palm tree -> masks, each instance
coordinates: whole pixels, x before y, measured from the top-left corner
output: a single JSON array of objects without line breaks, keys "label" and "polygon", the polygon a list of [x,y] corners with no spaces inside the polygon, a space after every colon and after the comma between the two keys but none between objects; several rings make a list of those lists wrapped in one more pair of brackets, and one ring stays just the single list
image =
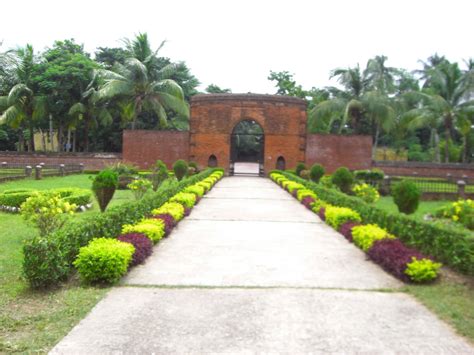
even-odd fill
[{"label": "palm tree", "polygon": [[395,86],[396,76],[398,76],[400,71],[396,68],[392,67],[388,67],[384,64],[388,58],[382,55],[383,56],[377,56],[369,60],[365,69],[364,74],[369,84],[370,89],[382,94],[389,94],[394,92]]},{"label": "palm tree", "polygon": [[9,91],[8,95],[0,97],[0,110],[4,111],[0,118],[0,122],[5,122],[16,128],[20,128],[25,124],[29,130],[29,150],[34,152],[34,135],[35,121],[46,114],[46,98],[41,96],[35,96],[32,87],[32,79],[36,62],[33,48],[30,44],[23,48],[19,48],[13,52],[13,67],[11,73],[15,84]]},{"label": "palm tree", "polygon": [[111,70],[100,69],[95,71],[95,75],[100,83],[97,95],[98,101],[104,101],[116,99],[122,109],[122,118],[129,120],[133,129],[135,129],[137,119],[142,112],[153,112],[157,115],[160,127],[165,127],[167,123],[167,110],[171,110],[182,116],[189,117],[189,108],[184,99],[183,89],[171,78],[175,70],[175,66],[171,63],[160,69],[156,66],[156,54],[163,44],[155,51],[150,51],[146,35],[139,35],[136,40],[131,42],[128,52],[130,57],[125,60],[124,64],[116,63]]}]

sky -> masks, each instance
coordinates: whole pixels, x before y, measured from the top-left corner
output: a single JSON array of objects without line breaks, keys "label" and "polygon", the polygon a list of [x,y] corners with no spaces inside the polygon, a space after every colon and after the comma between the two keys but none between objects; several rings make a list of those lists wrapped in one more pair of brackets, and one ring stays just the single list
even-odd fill
[{"label": "sky", "polygon": [[460,62],[474,56],[473,25],[474,1],[470,0],[352,0],[330,0],[320,1],[289,0],[283,1],[249,0],[181,0],[177,1],[145,0],[101,0],[89,1],[24,0],[2,3],[2,15],[0,19],[0,40],[3,44],[0,50],[32,44],[36,50],[42,51],[56,40],[72,38],[84,45],[87,51],[93,53],[97,47],[119,47],[121,38],[133,38],[138,32],[146,32],[155,48],[164,40],[168,41],[159,53],[176,61],[184,61],[201,83],[200,90],[212,83],[237,93],[249,92],[274,94],[276,90],[273,83],[267,79],[270,71],[289,71],[303,88],[320,87],[337,84],[329,79],[329,73],[333,68],[359,65],[365,67],[367,60],[377,55],[388,56],[387,65],[413,70],[420,68],[419,60],[424,60],[434,53],[445,55],[449,60]]}]

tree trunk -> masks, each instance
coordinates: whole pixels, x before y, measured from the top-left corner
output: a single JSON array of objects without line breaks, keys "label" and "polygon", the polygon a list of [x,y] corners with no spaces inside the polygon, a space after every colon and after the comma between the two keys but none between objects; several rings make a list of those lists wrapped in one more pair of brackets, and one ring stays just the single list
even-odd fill
[{"label": "tree trunk", "polygon": [[87,152],[89,151],[89,131],[90,117],[87,113],[86,115],[84,124],[85,122],[84,136],[85,134],[84,143],[84,151]]},{"label": "tree trunk", "polygon": [[51,151],[54,151],[54,134],[53,129],[52,114],[50,114],[49,117],[49,131],[51,146]]},{"label": "tree trunk", "polygon": [[380,130],[379,124],[376,124],[376,129],[375,138],[373,143],[372,152],[372,159],[375,160],[377,150],[378,142],[379,138]]},{"label": "tree trunk", "polygon": [[33,152],[35,151],[34,140],[34,126],[31,118],[29,121],[29,130],[30,134],[29,141],[29,151]]},{"label": "tree trunk", "polygon": [[24,150],[24,141],[23,130],[20,129],[19,132],[19,138],[18,147],[18,151],[21,152]]},{"label": "tree trunk", "polygon": [[445,156],[445,162],[448,163],[449,163],[449,143],[451,140],[451,136],[450,132],[451,126],[451,117],[448,113],[448,115],[446,115],[444,120],[445,126],[445,142],[446,140],[444,152]]},{"label": "tree trunk", "polygon": [[462,159],[462,163],[467,163],[467,159],[468,145],[468,137],[467,135],[463,135],[462,138],[463,144]]},{"label": "tree trunk", "polygon": [[73,132],[73,136],[72,151],[75,152],[76,152],[76,132],[78,131],[74,130]]},{"label": "tree trunk", "polygon": [[63,137],[64,127],[62,122],[60,122],[58,128],[58,152],[62,152],[64,147],[63,146]]},{"label": "tree trunk", "polygon": [[67,138],[66,147],[65,151],[68,152],[71,150],[71,130],[68,126],[67,133]]},{"label": "tree trunk", "polygon": [[439,141],[439,136],[435,129],[433,129],[433,141],[435,153],[435,160],[437,163],[441,162],[440,156]]}]

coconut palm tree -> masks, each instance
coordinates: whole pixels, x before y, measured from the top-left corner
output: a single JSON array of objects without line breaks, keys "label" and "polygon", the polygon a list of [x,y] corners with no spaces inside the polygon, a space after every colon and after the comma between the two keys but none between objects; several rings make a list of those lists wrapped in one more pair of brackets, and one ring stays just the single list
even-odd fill
[{"label": "coconut palm tree", "polygon": [[32,88],[32,80],[35,66],[37,62],[34,53],[33,47],[27,44],[25,48],[19,48],[13,51],[13,57],[11,75],[12,73],[12,79],[15,83],[13,87],[9,90],[8,95],[0,97],[0,108],[3,112],[0,118],[0,122],[5,122],[15,128],[28,127],[29,133],[29,150],[34,151],[34,135],[35,121],[46,114],[46,98],[42,96],[36,96]]},{"label": "coconut palm tree", "polygon": [[136,127],[137,119],[142,112],[153,112],[157,115],[160,127],[165,127],[167,123],[167,110],[171,110],[182,116],[189,117],[189,108],[184,99],[183,89],[171,78],[175,71],[175,64],[170,64],[158,69],[156,58],[156,54],[163,44],[155,51],[150,51],[146,35],[139,35],[135,41],[131,41],[128,51],[130,57],[125,60],[124,64],[116,63],[111,70],[100,69],[95,71],[95,76],[100,84],[96,94],[99,101],[116,100],[124,110],[122,118],[130,120],[132,129]]}]

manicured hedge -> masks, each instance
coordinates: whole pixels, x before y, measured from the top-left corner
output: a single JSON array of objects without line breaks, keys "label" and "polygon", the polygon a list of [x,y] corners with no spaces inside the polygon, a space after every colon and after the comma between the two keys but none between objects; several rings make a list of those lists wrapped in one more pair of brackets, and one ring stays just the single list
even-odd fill
[{"label": "manicured hedge", "polygon": [[130,266],[134,266],[143,263],[147,257],[151,255],[153,251],[153,244],[151,240],[143,234],[139,233],[130,233],[128,234],[122,234],[117,238],[119,241],[129,243],[133,245],[135,249],[133,254],[132,259]]},{"label": "manicured hedge", "polygon": [[87,216],[80,220],[73,220],[60,230],[46,237],[36,237],[25,241],[23,248],[24,257],[23,274],[33,288],[42,288],[55,285],[68,277],[72,270],[72,266],[80,248],[86,246],[92,239],[97,237],[114,238],[121,234],[122,226],[128,224],[134,224],[140,221],[143,217],[148,215],[186,187],[194,184],[208,177],[215,171],[222,171],[222,169],[209,169],[178,182],[171,181],[163,183],[156,193],[149,194],[139,201],[134,201],[110,208],[104,213]]},{"label": "manicured hedge", "polygon": [[333,205],[351,208],[359,213],[362,219],[367,223],[373,223],[385,229],[390,233],[396,236],[407,245],[415,248],[423,253],[432,255],[444,263],[462,272],[470,275],[474,275],[474,237],[468,232],[464,233],[444,225],[428,222],[420,221],[408,216],[397,213],[390,213],[368,204],[364,202],[359,198],[347,195],[334,189],[329,189],[319,184],[307,181],[287,172],[281,171],[275,171],[296,183],[299,183],[311,190],[321,199]]}]

